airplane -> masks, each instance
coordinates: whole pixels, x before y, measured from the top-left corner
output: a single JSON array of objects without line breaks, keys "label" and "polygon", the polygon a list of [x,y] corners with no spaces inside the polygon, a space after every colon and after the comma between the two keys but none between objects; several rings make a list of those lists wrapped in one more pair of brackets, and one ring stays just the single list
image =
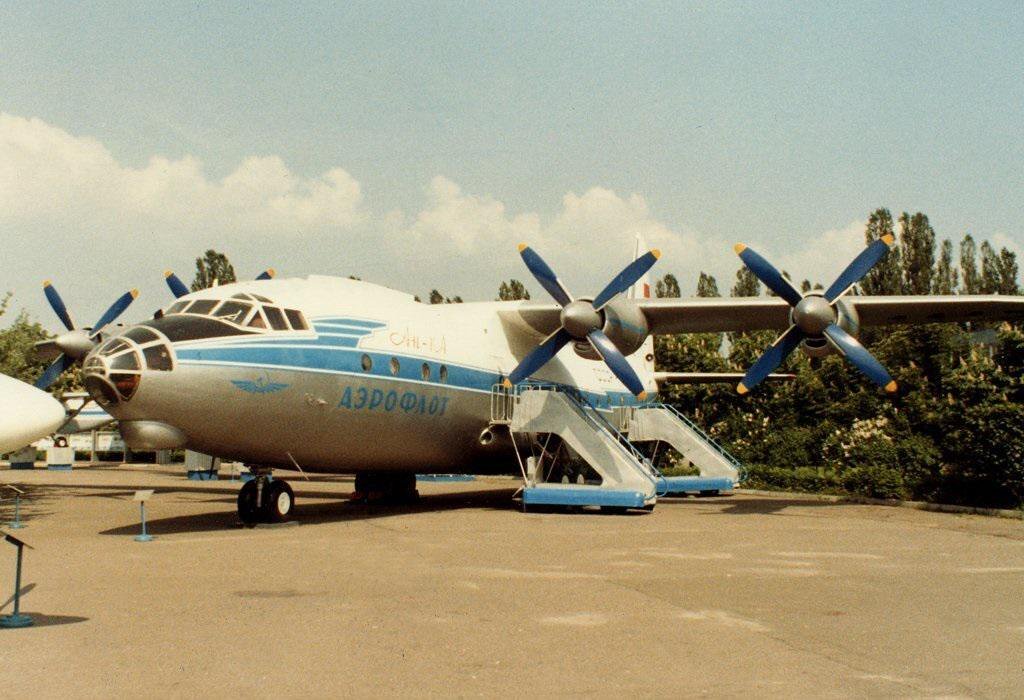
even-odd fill
[{"label": "airplane", "polygon": [[[680,414],[656,401],[658,382],[674,379],[654,369],[653,335],[777,329],[782,335],[741,378],[736,391],[747,393],[772,376],[787,355],[797,349],[814,358],[838,352],[887,393],[898,388],[884,367],[855,339],[861,326],[1024,319],[1024,298],[992,296],[860,296],[847,294],[894,244],[889,236],[869,244],[825,291],[799,292],[770,262],[744,244],[734,248],[744,263],[777,297],[650,299],[647,274],[661,254],[656,250],[640,253],[595,296],[574,297],[536,251],[524,244],[518,250],[529,271],[556,302],[520,301],[427,305],[408,294],[364,281],[325,276],[244,281],[190,292],[170,273],[167,282],[178,299],[151,319],[111,331],[107,328],[135,296],[122,295],[92,329],[76,329],[55,289],[47,282],[47,298],[69,331],[45,347],[61,353],[39,382],[43,387],[76,361],[81,362],[86,391],[114,418],[128,447],[139,450],[185,448],[247,463],[256,476],[238,494],[238,515],[244,523],[287,520],[294,508],[294,493],[272,470],[356,474],[356,492],[414,495],[417,473],[516,473],[524,477],[524,505],[597,505],[611,509],[652,508],[665,483],[635,443],[653,439],[716,446]],[[565,443],[588,464],[577,472],[554,470],[553,444]],[[724,463],[718,475],[735,484],[736,466]]]}]

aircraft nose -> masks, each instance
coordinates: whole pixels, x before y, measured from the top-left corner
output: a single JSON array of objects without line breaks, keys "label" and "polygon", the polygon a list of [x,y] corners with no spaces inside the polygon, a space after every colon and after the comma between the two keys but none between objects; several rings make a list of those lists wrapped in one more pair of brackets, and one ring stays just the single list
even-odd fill
[{"label": "aircraft nose", "polygon": [[5,375],[0,375],[0,452],[9,452],[23,447],[36,440],[51,434],[59,428],[66,420],[66,413],[64,407],[48,393]]},{"label": "aircraft nose", "polygon": [[87,356],[83,364],[83,379],[86,389],[94,400],[104,408],[108,408],[121,402],[130,400],[135,393],[141,380],[141,363],[138,351],[134,346],[120,339],[114,339],[96,349]]}]

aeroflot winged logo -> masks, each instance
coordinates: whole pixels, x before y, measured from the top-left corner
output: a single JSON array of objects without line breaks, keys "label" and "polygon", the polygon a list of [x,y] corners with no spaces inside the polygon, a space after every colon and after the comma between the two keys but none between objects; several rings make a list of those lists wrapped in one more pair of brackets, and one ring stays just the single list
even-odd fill
[{"label": "aeroflot winged logo", "polygon": [[279,392],[290,385],[272,381],[267,373],[264,373],[254,380],[231,380],[231,383],[244,392],[258,394],[263,394]]}]

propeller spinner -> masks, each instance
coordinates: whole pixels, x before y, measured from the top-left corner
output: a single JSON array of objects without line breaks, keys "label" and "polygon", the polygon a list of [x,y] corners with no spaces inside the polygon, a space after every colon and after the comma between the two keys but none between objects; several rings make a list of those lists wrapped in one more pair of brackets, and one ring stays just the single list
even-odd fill
[{"label": "propeller spinner", "polygon": [[627,290],[651,268],[661,255],[655,248],[627,265],[591,302],[584,299],[574,300],[554,272],[535,251],[525,244],[520,244],[519,251],[527,267],[544,289],[561,305],[560,328],[529,353],[509,375],[503,384],[508,388],[521,382],[540,369],[571,341],[588,342],[628,390],[642,400],[647,397],[642,382],[619,350],[602,330],[604,320],[601,311],[616,295]]},{"label": "propeller spinner", "polygon": [[806,339],[825,339],[872,381],[890,393],[897,391],[897,384],[882,365],[849,333],[838,324],[837,302],[877,264],[888,252],[895,239],[892,235],[886,235],[871,243],[852,261],[823,294],[814,293],[803,295],[767,260],[744,244],[737,244],[734,249],[746,266],[771,290],[792,306],[790,326],[756,362],[737,386],[738,393],[745,394],[759,384],[784,361],[786,357]]},{"label": "propeller spinner", "polygon": [[67,330],[52,341],[44,341],[38,345],[52,344],[61,353],[56,359],[43,373],[34,385],[38,388],[45,389],[52,385],[64,371],[71,367],[76,361],[84,357],[97,344],[103,329],[123,313],[139,294],[138,289],[133,289],[120,296],[104,313],[92,328],[76,328],[64,302],[49,280],[43,283],[45,296],[56,314]]}]

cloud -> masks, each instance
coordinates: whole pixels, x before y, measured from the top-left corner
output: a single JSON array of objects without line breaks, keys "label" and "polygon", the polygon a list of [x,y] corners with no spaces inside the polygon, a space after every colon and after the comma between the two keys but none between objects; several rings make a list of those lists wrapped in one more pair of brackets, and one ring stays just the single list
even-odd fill
[{"label": "cloud", "polygon": [[828,230],[821,234],[810,238],[798,250],[776,255],[760,251],[780,269],[788,271],[798,288],[802,280],[807,279],[813,284],[818,283],[827,288],[842,271],[865,247],[865,233],[866,221],[855,220],[843,227]]}]

